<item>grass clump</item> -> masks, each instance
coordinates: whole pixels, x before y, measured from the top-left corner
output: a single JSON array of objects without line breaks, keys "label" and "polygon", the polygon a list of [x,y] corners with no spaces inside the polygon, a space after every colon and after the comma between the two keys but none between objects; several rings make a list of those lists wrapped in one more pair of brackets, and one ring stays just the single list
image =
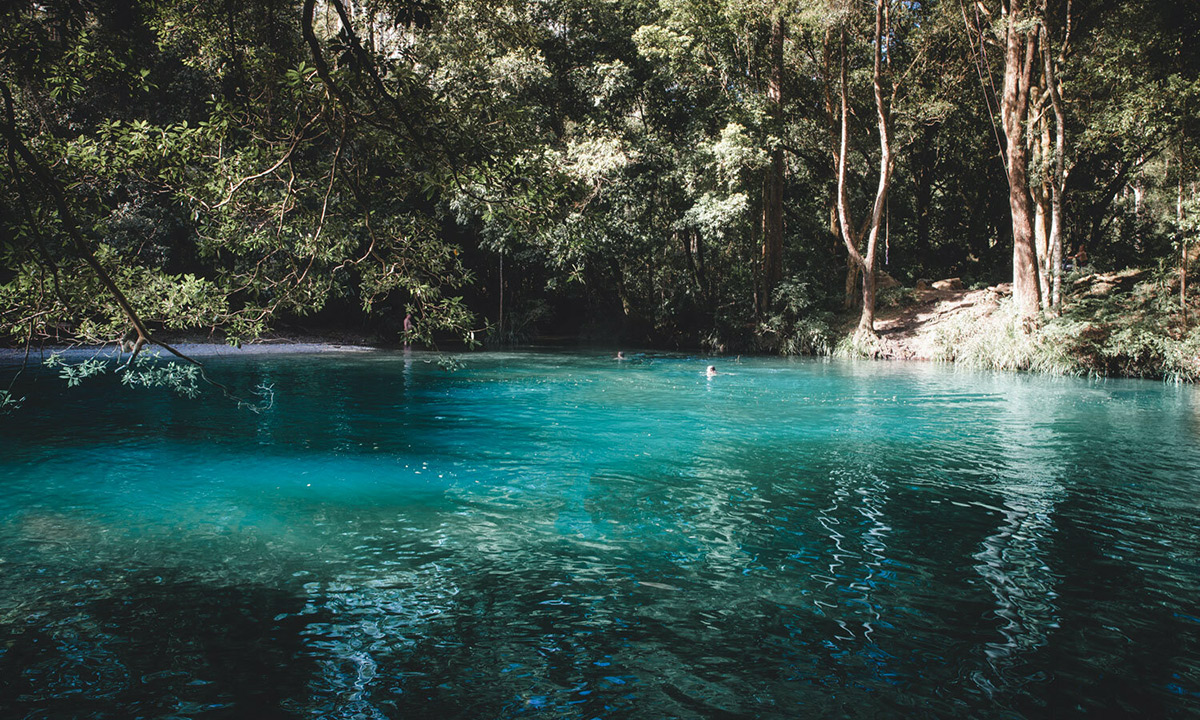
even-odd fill
[{"label": "grass clump", "polygon": [[836,357],[848,359],[861,358],[869,358],[874,359],[883,358],[888,356],[885,346],[877,335],[861,333],[857,331],[843,336],[836,344],[831,353]]},{"label": "grass clump", "polygon": [[1034,371],[1058,375],[1083,375],[1158,378],[1176,382],[1200,382],[1200,328],[1186,328],[1180,316],[1177,287],[1169,273],[1157,273],[1148,277],[1145,271],[1127,270],[1119,273],[1095,274],[1076,279],[1062,316],[1042,318],[1036,326],[1027,328],[1014,312],[1010,299],[1002,301],[998,310],[986,316],[962,315],[942,323],[935,335],[933,359],[981,369]]},{"label": "grass clump", "polygon": [[1077,375],[1086,372],[1066,348],[1063,327],[1047,325],[1037,328],[1029,328],[1023,320],[1017,316],[1010,299],[1000,301],[1000,307],[989,315],[981,316],[964,314],[944,322],[935,333],[933,360],[953,363],[969,368],[1012,371],[1027,370],[1057,375]]}]

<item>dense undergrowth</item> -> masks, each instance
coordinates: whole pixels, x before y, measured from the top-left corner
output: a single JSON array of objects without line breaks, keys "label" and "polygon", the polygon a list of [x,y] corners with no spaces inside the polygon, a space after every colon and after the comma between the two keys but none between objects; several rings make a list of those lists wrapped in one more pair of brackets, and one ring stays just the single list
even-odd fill
[{"label": "dense undergrowth", "polygon": [[1200,381],[1200,323],[1195,322],[1200,307],[1190,300],[1186,318],[1181,312],[1178,277],[1174,272],[1127,270],[1120,273],[1075,277],[1060,317],[1044,317],[1039,325],[1027,330],[1017,318],[1008,300],[1000,303],[998,310],[983,318],[965,313],[941,324],[934,335],[935,353],[931,360],[952,362],[965,367],[1006,370],[1024,370],[1053,374],[1157,378],[1178,382]]},{"label": "dense undergrowth", "polygon": [[813,283],[790,280],[781,283],[774,295],[777,310],[760,323],[757,335],[757,349],[766,352],[777,352],[784,355],[829,355],[833,353],[837,342],[834,313],[823,309],[823,298]]}]

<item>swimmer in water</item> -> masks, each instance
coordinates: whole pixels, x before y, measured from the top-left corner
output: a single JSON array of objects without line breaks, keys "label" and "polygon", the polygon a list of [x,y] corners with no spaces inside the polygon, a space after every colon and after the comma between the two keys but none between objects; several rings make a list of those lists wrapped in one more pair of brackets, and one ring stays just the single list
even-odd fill
[{"label": "swimmer in water", "polygon": [[627,358],[624,356],[623,351],[618,351],[615,359],[618,361],[625,361]]},{"label": "swimmer in water", "polygon": [[715,365],[709,365],[706,370],[706,376],[710,378],[715,376],[718,374]]}]

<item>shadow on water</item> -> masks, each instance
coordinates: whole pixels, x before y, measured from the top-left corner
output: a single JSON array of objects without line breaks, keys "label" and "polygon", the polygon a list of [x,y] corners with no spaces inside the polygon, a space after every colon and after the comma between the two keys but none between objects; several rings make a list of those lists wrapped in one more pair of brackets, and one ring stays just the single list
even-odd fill
[{"label": "shadow on water", "polygon": [[278,717],[288,715],[288,707],[306,696],[319,666],[305,640],[304,596],[278,589],[251,585],[213,586],[180,576],[176,569],[141,569],[127,574],[97,569],[90,580],[27,604],[22,618],[0,625],[0,716],[11,718],[73,717],[114,718],[149,717]]}]

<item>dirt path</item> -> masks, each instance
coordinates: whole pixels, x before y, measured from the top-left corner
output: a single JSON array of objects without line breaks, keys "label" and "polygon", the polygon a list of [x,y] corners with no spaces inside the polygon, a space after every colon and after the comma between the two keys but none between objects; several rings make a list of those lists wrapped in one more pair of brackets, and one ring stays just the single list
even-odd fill
[{"label": "dirt path", "polygon": [[885,357],[910,360],[933,360],[939,357],[938,343],[939,333],[949,321],[960,322],[984,321],[998,308],[1000,299],[1011,294],[1011,285],[1000,285],[979,290],[925,289],[912,291],[914,302],[903,307],[883,309],[877,312],[876,324]]}]

